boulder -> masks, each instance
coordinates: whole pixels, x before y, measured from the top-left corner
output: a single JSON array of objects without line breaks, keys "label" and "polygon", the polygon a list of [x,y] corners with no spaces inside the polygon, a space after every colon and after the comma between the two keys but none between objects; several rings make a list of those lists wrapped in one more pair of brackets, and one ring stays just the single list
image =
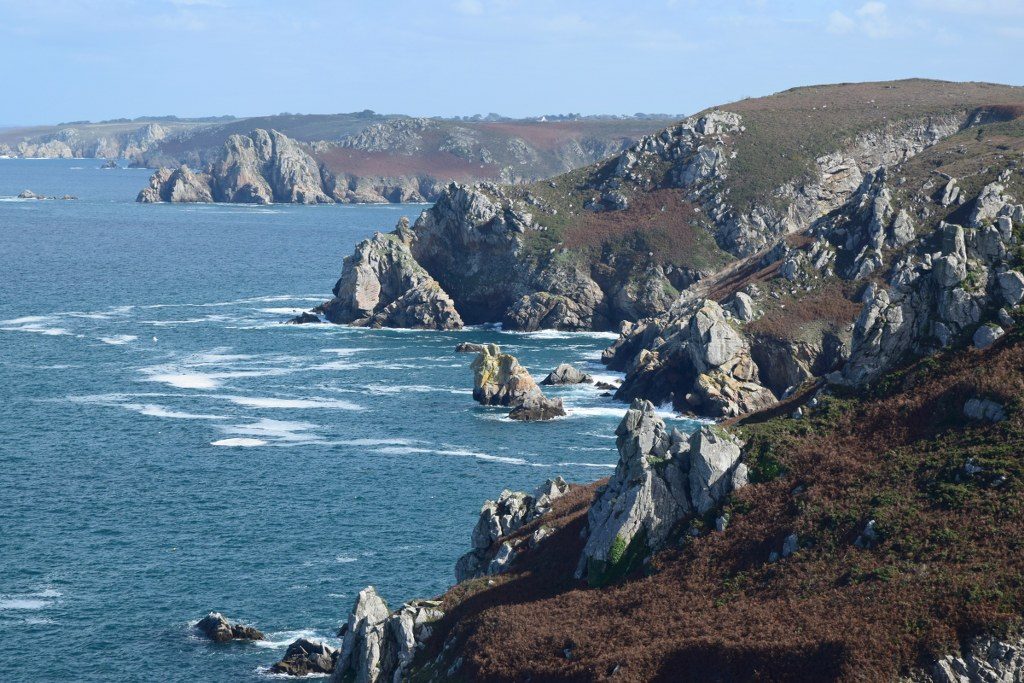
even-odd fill
[{"label": "boulder", "polygon": [[986,324],[979,327],[973,336],[972,340],[975,347],[980,350],[986,349],[994,343],[1005,334],[1004,330],[996,324]]},{"label": "boulder", "polygon": [[469,342],[461,342],[455,347],[455,351],[459,353],[479,353],[483,351],[486,345]]},{"label": "boulder", "polygon": [[995,422],[1003,421],[1007,419],[1007,414],[1004,406],[998,402],[988,399],[970,398],[965,404],[963,410],[964,415],[969,418],[980,421]]},{"label": "boulder", "polygon": [[737,319],[744,322],[752,321],[756,317],[756,313],[753,300],[750,296],[743,292],[738,292],[733,296],[732,310]]},{"label": "boulder", "polygon": [[1018,271],[1012,269],[997,275],[997,280],[1000,292],[1005,303],[1011,307],[1019,305],[1024,299],[1024,276]]},{"label": "boulder", "polygon": [[282,659],[270,667],[269,673],[294,676],[307,676],[317,674],[329,674],[334,670],[339,651],[324,644],[306,639],[300,638],[289,645]]},{"label": "boulder", "polygon": [[1004,187],[1001,183],[990,183],[984,187],[976,199],[969,221],[970,227],[979,227],[994,221],[1007,202],[1003,195]]},{"label": "boulder", "polygon": [[650,553],[662,547],[676,528],[686,519],[713,511],[737,487],[746,483],[746,468],[742,466],[740,444],[720,427],[704,426],[688,438],[675,429],[668,431],[649,401],[635,399],[616,430],[619,458],[615,472],[607,484],[600,488],[588,513],[585,546],[577,568],[577,578],[587,578],[592,585],[602,585],[635,570]]},{"label": "boulder", "polygon": [[334,297],[322,307],[328,320],[335,323],[371,327],[404,327],[434,329],[460,329],[463,322],[451,299],[434,279],[416,262],[410,251],[410,244],[414,237],[408,227],[408,220],[402,219],[392,234],[377,233],[371,238],[360,242],[352,255],[345,258],[341,276],[333,289]]},{"label": "boulder", "polygon": [[543,385],[561,385],[587,383],[592,383],[593,379],[591,375],[585,373],[571,365],[566,363],[562,363],[555,368],[541,383]]},{"label": "boulder", "polygon": [[509,414],[509,419],[520,421],[543,421],[565,416],[566,412],[562,400],[557,398],[553,399],[542,396],[531,396],[525,400],[523,404],[513,408]]},{"label": "boulder", "polygon": [[286,324],[314,324],[323,322],[314,312],[306,311],[286,321]]},{"label": "boulder", "polygon": [[265,640],[264,634],[257,629],[253,627],[231,622],[221,614],[217,612],[210,612],[208,615],[195,624],[195,629],[214,642],[227,642],[233,640]]}]

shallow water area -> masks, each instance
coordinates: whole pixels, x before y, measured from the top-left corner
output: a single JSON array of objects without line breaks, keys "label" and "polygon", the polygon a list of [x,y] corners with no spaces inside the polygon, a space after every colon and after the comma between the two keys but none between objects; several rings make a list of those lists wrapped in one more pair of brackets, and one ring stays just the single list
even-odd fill
[{"label": "shallow water area", "polygon": [[[17,680],[266,680],[266,669],[297,636],[331,639],[361,588],[373,583],[394,607],[406,599],[436,595],[452,583],[455,559],[466,550],[480,504],[506,488],[530,490],[550,476],[585,482],[609,475],[616,460],[613,431],[625,408],[591,387],[546,388],[565,400],[570,415],[547,423],[519,424],[472,401],[471,355],[453,352],[460,341],[495,342],[520,358],[538,380],[562,361],[607,376],[597,357],[614,335],[552,332],[521,334],[482,328],[453,332],[354,329],[330,325],[283,325],[281,321],[326,299],[353,244],[407,215],[413,220],[425,206],[330,206],[140,205],[133,201],[149,172],[125,169],[100,171],[98,160],[0,160],[0,451],[0,643],[0,670]],[[196,639],[188,626],[211,609],[255,625],[269,635],[266,643],[217,646]],[[47,195],[76,194],[77,201],[10,200],[25,188]],[[674,419],[687,432],[696,423]]]}]

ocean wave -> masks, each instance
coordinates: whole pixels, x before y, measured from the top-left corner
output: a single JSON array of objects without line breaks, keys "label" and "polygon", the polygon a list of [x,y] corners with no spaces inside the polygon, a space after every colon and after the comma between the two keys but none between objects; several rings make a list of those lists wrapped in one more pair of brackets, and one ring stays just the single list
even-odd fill
[{"label": "ocean wave", "polygon": [[53,318],[44,316],[25,316],[23,317],[0,321],[0,330],[7,331],[35,333],[51,336],[71,335],[71,332],[64,328],[52,326],[51,322]]},{"label": "ocean wave", "polygon": [[296,315],[309,309],[305,307],[272,307],[270,308],[262,308],[256,310],[261,313],[277,315]]},{"label": "ocean wave", "polygon": [[335,562],[343,564],[353,563],[358,561],[358,558],[349,556],[339,555],[335,557]]},{"label": "ocean wave", "polygon": [[227,418],[225,416],[205,414],[198,414],[175,411],[160,405],[152,404],[125,403],[120,405],[126,409],[148,416],[175,419],[208,420],[222,420]]},{"label": "ocean wave", "polygon": [[614,469],[617,465],[614,463],[600,463],[578,462],[571,461],[569,462],[561,462],[557,463],[557,466],[577,466],[582,467],[603,468]]},{"label": "ocean wave", "polygon": [[265,441],[269,439],[287,443],[312,443],[324,441],[321,437],[304,433],[318,428],[319,425],[304,422],[286,421],[264,418],[252,423],[216,427],[226,433]]},{"label": "ocean wave", "polygon": [[36,611],[44,609],[54,603],[54,599],[62,596],[61,592],[57,590],[49,588],[34,592],[20,595],[0,595],[0,611]]},{"label": "ocean wave", "polygon": [[138,339],[137,335],[129,335],[126,334],[122,335],[117,335],[106,337],[100,337],[99,340],[106,344],[113,345],[122,345],[127,344]]},{"label": "ocean wave", "polygon": [[211,445],[215,446],[230,447],[255,447],[268,445],[268,442],[264,440],[253,438],[226,438],[211,442]]},{"label": "ocean wave", "polygon": [[160,382],[177,388],[188,389],[215,389],[221,386],[222,382],[217,378],[209,374],[193,373],[184,372],[186,373],[177,373],[155,374],[149,376],[146,381]]},{"label": "ocean wave", "polygon": [[361,439],[354,439],[346,441],[337,442],[338,445],[361,446],[407,446],[416,443],[423,443],[419,440],[401,439],[382,439],[365,438]]},{"label": "ocean wave", "polygon": [[323,631],[319,631],[312,629],[298,629],[296,630],[288,630],[266,633],[265,640],[257,641],[252,641],[253,646],[269,649],[278,649],[285,648],[296,640],[303,638],[318,642],[322,642],[334,647],[340,642],[337,638],[326,635]]},{"label": "ocean wave", "polygon": [[337,399],[319,398],[315,399],[303,398],[256,397],[232,395],[216,396],[238,405],[245,407],[273,409],[328,409],[358,411],[365,409],[361,406],[351,402]]}]

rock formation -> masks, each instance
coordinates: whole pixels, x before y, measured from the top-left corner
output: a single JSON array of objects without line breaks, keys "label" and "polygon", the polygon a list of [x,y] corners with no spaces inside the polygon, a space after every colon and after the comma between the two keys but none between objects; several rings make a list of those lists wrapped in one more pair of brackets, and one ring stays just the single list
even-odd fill
[{"label": "rock formation", "polygon": [[211,185],[212,181],[208,174],[197,174],[184,165],[175,170],[164,168],[160,169],[151,176],[150,185],[139,193],[136,201],[143,203],[176,202],[209,203],[214,201]]},{"label": "rock formation", "polygon": [[456,581],[460,582],[483,575],[495,574],[507,570],[514,559],[522,539],[514,543],[507,541],[497,544],[527,524],[550,511],[552,502],[568,493],[569,485],[561,477],[547,481],[532,494],[503,490],[497,500],[485,501],[471,536],[472,549],[457,560],[455,571]]},{"label": "rock formation", "polygon": [[414,237],[408,229],[408,221],[403,218],[395,232],[388,234],[376,233],[372,238],[359,243],[353,255],[345,258],[342,274],[334,289],[334,298],[321,307],[329,322],[372,327],[406,327],[436,329],[459,329],[463,323],[451,300],[436,281],[411,257],[410,245]]},{"label": "rock formation", "polygon": [[294,676],[298,677],[319,674],[330,674],[334,670],[339,651],[322,643],[300,638],[289,645],[282,659],[270,667],[269,672],[275,674]]},{"label": "rock formation", "polygon": [[425,600],[411,601],[392,614],[371,585],[359,592],[344,631],[343,643],[331,677],[332,682],[374,683],[388,681],[401,681],[416,652],[431,634],[432,623],[444,616],[437,601]]},{"label": "rock formation", "polygon": [[960,649],[959,653],[947,655],[923,670],[915,672],[905,683],[928,681],[935,683],[956,683],[991,682],[1008,683],[1024,680],[1024,639],[1002,639],[990,636],[980,636],[972,639]]},{"label": "rock formation", "polygon": [[513,408],[510,418],[522,420],[544,420],[565,415],[561,399],[550,399],[544,396],[540,388],[526,369],[522,367],[514,356],[503,353],[496,344],[488,344],[480,353],[471,366],[474,372],[474,383],[473,396],[479,403],[489,406],[508,406]]},{"label": "rock formation", "polygon": [[151,178],[149,187],[141,191],[136,201],[145,202],[225,202],[267,204],[278,202],[307,204],[332,203],[333,199],[323,190],[318,164],[299,143],[275,130],[255,129],[247,135],[230,135],[215,161],[202,173],[194,173],[184,166],[175,171],[164,168],[158,170]]},{"label": "rock formation", "polygon": [[589,374],[585,373],[569,364],[562,363],[553,370],[541,383],[543,385],[562,385],[588,383],[593,383],[593,378]]},{"label": "rock formation", "polygon": [[223,615],[217,612],[212,612],[195,624],[195,629],[214,642],[227,642],[233,640],[264,640],[264,635],[256,628],[228,621]]},{"label": "rock formation", "polygon": [[588,513],[586,544],[577,570],[577,577],[586,577],[591,584],[600,585],[637,569],[649,554],[662,546],[681,522],[692,516],[702,516],[715,509],[733,490],[747,484],[746,466],[740,462],[741,445],[720,427],[704,426],[687,439],[675,429],[668,431],[649,401],[635,399],[616,431],[619,461],[609,482],[599,490]]},{"label": "rock formation", "polygon": [[626,379],[616,393],[617,398],[629,400],[641,396],[657,403],[671,401],[674,406],[712,417],[731,416],[760,409],[775,402],[775,396],[760,383],[759,371],[751,356],[750,343],[734,323],[725,318],[723,308],[713,301],[707,299],[681,304],[666,321],[652,320],[627,328],[625,338],[619,341],[619,347],[606,352],[606,360],[610,360],[626,346],[633,343],[640,347],[638,353],[628,362]]}]

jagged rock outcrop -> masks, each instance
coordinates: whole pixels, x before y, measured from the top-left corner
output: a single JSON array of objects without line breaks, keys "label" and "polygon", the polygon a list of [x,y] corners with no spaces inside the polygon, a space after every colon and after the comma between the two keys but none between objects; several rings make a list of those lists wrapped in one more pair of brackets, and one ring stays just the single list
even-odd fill
[{"label": "jagged rock outcrop", "polygon": [[164,168],[158,170],[150,179],[150,187],[140,192],[137,202],[167,201],[174,202],[226,202],[268,204],[276,202],[309,204],[330,203],[334,201],[324,190],[318,164],[298,142],[275,130],[255,129],[247,135],[231,135],[224,144],[215,161],[202,173],[194,173],[184,166],[175,171]]},{"label": "jagged rock outcrop", "polygon": [[1024,679],[1024,639],[1014,638],[1005,640],[990,636],[980,636],[972,639],[960,648],[959,652],[945,656],[924,669],[913,672],[909,678],[903,680],[906,683],[1015,683]]},{"label": "jagged rock outcrop", "polygon": [[[671,401],[674,406],[710,416],[731,416],[760,409],[774,403],[776,397],[759,382],[759,371],[750,354],[750,344],[739,329],[725,317],[722,307],[710,300],[700,300],[683,305],[667,320],[652,320],[627,329],[631,339],[621,342],[641,347],[628,366],[626,379],[616,392],[616,398],[627,400],[640,396],[659,403]],[[615,356],[613,350],[606,358]]]},{"label": "jagged rock outcrop", "polygon": [[401,681],[416,652],[431,634],[432,624],[443,616],[439,602],[430,600],[414,600],[392,613],[371,585],[360,592],[344,629],[343,643],[330,680],[335,683],[373,683],[389,681]]},{"label": "jagged rock outcrop", "polygon": [[648,400],[635,399],[616,430],[619,461],[609,482],[598,491],[588,513],[586,542],[577,571],[578,578],[586,577],[591,584],[600,585],[636,569],[651,552],[661,547],[682,521],[694,515],[704,515],[717,507],[731,491],[745,484],[747,479],[746,466],[741,464],[741,445],[720,427],[704,426],[687,439],[676,429],[669,431]]},{"label": "jagged rock outcrop", "polygon": [[562,363],[555,368],[541,383],[543,385],[565,385],[587,383],[593,383],[593,377],[590,375],[567,363]]},{"label": "jagged rock outcrop", "polygon": [[231,622],[219,612],[210,612],[208,615],[195,624],[195,629],[209,639],[215,642],[227,642],[233,640],[261,640],[265,638],[262,632],[253,627]]},{"label": "jagged rock outcrop", "polygon": [[480,576],[499,573],[507,569],[514,559],[521,539],[515,546],[510,542],[498,543],[527,524],[550,511],[552,503],[569,492],[569,486],[562,477],[547,480],[531,494],[503,490],[498,499],[486,501],[481,509],[480,516],[472,532],[472,550],[460,557],[456,564],[455,573],[457,582]]},{"label": "jagged rock outcrop", "polygon": [[540,388],[526,369],[522,367],[514,356],[501,352],[501,348],[494,344],[490,344],[484,347],[471,366],[474,372],[474,383],[473,396],[480,404],[491,406],[511,406],[514,412],[509,416],[519,420],[546,419],[565,415],[561,399],[550,399],[544,396]]},{"label": "jagged rock outcrop", "polygon": [[462,342],[456,345],[455,350],[458,353],[479,353],[483,351],[486,345],[472,342]]},{"label": "jagged rock outcrop", "polygon": [[298,677],[319,674],[329,674],[333,672],[340,651],[323,643],[312,641],[305,638],[300,638],[289,645],[282,659],[271,666],[269,672],[273,674],[286,675]]},{"label": "jagged rock outcrop", "polygon": [[184,165],[174,170],[163,168],[154,173],[150,179],[150,185],[139,193],[136,201],[143,203],[174,202],[208,203],[214,201],[210,175],[196,173]]},{"label": "jagged rock outcrop", "polygon": [[334,288],[334,298],[323,305],[322,310],[329,321],[340,324],[374,327],[403,327],[437,329],[460,329],[463,322],[451,299],[441,287],[412,257],[410,245],[414,238],[408,227],[408,222],[403,218],[395,232],[387,234],[377,233],[371,238],[358,244],[353,255],[345,258],[341,276]]}]

